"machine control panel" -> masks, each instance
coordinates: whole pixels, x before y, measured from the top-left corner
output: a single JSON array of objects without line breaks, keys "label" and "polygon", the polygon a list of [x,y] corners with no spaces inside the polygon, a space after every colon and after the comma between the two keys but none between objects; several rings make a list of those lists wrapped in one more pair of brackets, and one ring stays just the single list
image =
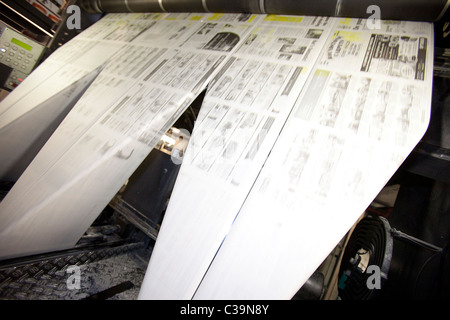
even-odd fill
[{"label": "machine control panel", "polygon": [[4,88],[12,90],[20,84],[29,73],[33,70],[45,49],[45,46],[25,36],[4,24],[5,23],[0,22],[0,63],[1,63],[13,69],[7,80],[2,84]]}]

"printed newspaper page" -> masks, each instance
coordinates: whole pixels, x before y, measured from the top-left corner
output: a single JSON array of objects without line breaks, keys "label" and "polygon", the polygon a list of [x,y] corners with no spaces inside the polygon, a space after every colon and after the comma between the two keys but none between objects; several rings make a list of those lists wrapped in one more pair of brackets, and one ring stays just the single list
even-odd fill
[{"label": "printed newspaper page", "polygon": [[[140,294],[140,299],[190,299],[193,295],[232,224],[281,130],[315,63],[316,59],[328,36],[333,19],[314,17],[292,17],[282,16],[270,17],[261,15],[252,20],[257,22],[239,48],[227,60],[224,66],[211,81],[185,155],[158,238]],[[173,263],[173,257],[190,263]]]},{"label": "printed newspaper page", "polygon": [[[75,93],[84,91],[100,71],[101,66],[116,53],[127,42],[106,39],[106,34],[101,34],[107,30],[104,21],[108,21],[111,25],[119,22],[115,19],[107,18],[92,26],[86,31],[89,35],[81,34],[58,49],[32,72],[25,80],[0,103],[0,128],[3,139],[0,143],[0,161],[4,164],[0,170],[0,177],[5,180],[16,181],[23,171],[45,142],[36,141],[37,137],[48,139],[54,129],[74,105],[73,99],[68,97]],[[15,164],[24,163],[23,159],[28,159],[24,168]],[[57,102],[58,95],[66,96],[67,98]],[[63,152],[66,148],[62,147],[58,149]]]},{"label": "printed newspaper page", "polygon": [[[0,218],[3,223],[0,230],[0,255],[4,258],[67,248],[73,246],[160,139],[214,76],[226,59],[247,35],[253,24],[241,20],[238,15],[215,16],[211,14],[178,16],[174,15],[159,15],[112,14],[68,43],[68,57],[59,52],[49,60],[55,62],[70,58],[70,53],[89,48],[98,54],[110,45],[118,47],[103,66],[99,75],[0,204]],[[176,19],[180,23],[169,34],[165,27]],[[91,60],[78,57],[76,65],[82,67],[89,64]],[[151,41],[147,33],[160,34],[160,42]]]},{"label": "printed newspaper page", "polygon": [[316,269],[355,222],[419,141],[426,130],[430,114],[432,78],[433,41],[432,24],[418,22],[398,23],[382,22],[380,29],[373,30],[365,26],[367,20],[353,19],[339,19],[331,33],[284,127],[229,232],[195,295],[195,299],[290,299]]}]

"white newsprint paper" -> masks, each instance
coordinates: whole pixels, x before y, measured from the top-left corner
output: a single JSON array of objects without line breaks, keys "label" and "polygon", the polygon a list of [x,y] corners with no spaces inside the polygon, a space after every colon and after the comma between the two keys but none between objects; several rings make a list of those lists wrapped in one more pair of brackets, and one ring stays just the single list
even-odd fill
[{"label": "white newsprint paper", "polygon": [[[431,23],[392,21],[382,21],[376,30],[365,19],[243,14],[150,13],[146,14],[109,14],[56,52],[25,80],[0,108],[0,125],[11,131],[7,151],[32,133],[6,127],[31,120],[34,110],[57,110],[52,101],[60,102],[61,92],[70,93],[70,102],[60,108],[60,124],[0,204],[0,259],[4,259],[70,248],[75,244],[161,138],[197,96],[207,87],[207,92],[184,158],[139,295],[139,299],[290,299],[316,269],[360,216],[419,141],[427,128],[430,115],[433,60],[433,28]],[[41,121],[41,130],[48,130],[49,122]],[[68,114],[61,122],[61,111]]]},{"label": "white newsprint paper", "polygon": [[364,20],[339,18],[309,78],[272,150],[222,245],[195,294],[194,299],[290,299],[321,263],[364,211],[425,133],[430,118],[433,53],[433,29],[430,23],[383,22],[380,30],[367,30]]},{"label": "white newsprint paper", "polygon": [[[58,125],[71,109],[79,98],[99,72],[103,64],[124,45],[120,42],[84,37],[76,38],[58,49],[49,57],[0,103],[0,164],[0,180],[16,181]],[[103,29],[101,23],[93,26],[92,29]]]},{"label": "white newsprint paper", "polygon": [[210,86],[183,163],[156,244],[140,294],[141,299],[290,299],[322,262],[357,220],[423,135],[428,125],[431,102],[433,39],[431,23],[382,21],[381,29],[370,30],[363,19],[334,19],[267,16],[251,33]]},{"label": "white newsprint paper", "polygon": [[[88,49],[91,39],[99,40],[99,49],[113,51],[108,60],[103,63],[101,71],[17,181],[0,205],[0,258],[3,259],[69,248],[75,244],[161,138],[221,68],[226,59],[251,30],[252,21],[257,21],[256,16],[224,15],[205,14],[201,15],[139,14],[110,14],[64,46],[74,49],[73,58],[78,56],[76,50]],[[45,63],[53,67],[52,61],[71,58],[57,51]],[[95,68],[97,64],[82,55],[80,65],[87,64]],[[49,83],[60,78],[56,70],[54,75],[49,76]],[[67,69],[69,73],[77,71],[69,65]],[[30,93],[22,89],[24,97],[28,97]],[[37,76],[31,76],[31,81],[37,81]],[[103,48],[102,41],[107,42]]]},{"label": "white newsprint paper", "polygon": [[265,16],[251,32],[210,84],[186,152],[158,237],[140,294],[140,299],[191,299],[221,244],[231,227],[261,168],[273,146],[326,40],[330,30],[327,26],[333,21],[329,18],[299,17],[287,23],[272,16]]}]

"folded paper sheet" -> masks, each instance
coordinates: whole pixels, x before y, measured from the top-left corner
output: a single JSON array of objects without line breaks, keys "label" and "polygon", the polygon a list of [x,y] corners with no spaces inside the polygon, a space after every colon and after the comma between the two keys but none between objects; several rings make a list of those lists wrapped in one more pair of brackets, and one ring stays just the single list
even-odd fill
[{"label": "folded paper sheet", "polygon": [[[177,14],[110,14],[71,41],[41,66],[45,70],[47,63],[51,69],[55,61],[76,59],[80,65],[97,66],[97,62],[83,55],[78,59],[78,52],[88,48],[94,38],[99,52],[112,52],[96,78],[31,163],[11,190],[0,204],[0,259],[69,248],[74,245],[164,134],[208,83],[235,48],[247,35],[256,17],[251,15]],[[20,93],[25,97],[30,96],[31,86],[39,77],[34,75],[29,82],[27,78]],[[64,67],[69,74],[77,72],[77,68],[70,64]],[[57,72],[48,78],[49,82],[60,79]]]},{"label": "folded paper sheet", "polygon": [[423,135],[428,125],[431,102],[433,42],[431,23],[382,22],[379,29],[371,30],[362,19],[322,19],[308,20],[296,17],[267,16],[235,53],[224,71],[220,73],[207,92],[201,118],[196,126],[153,252],[140,295],[140,299],[290,299],[321,263],[364,211]]},{"label": "folded paper sheet", "polygon": [[[100,68],[94,70],[52,96],[43,102],[37,104],[21,115],[15,113],[12,121],[4,125],[0,131],[0,144],[2,152],[0,156],[0,162],[2,163],[0,176],[2,180],[13,182],[17,180],[52,134],[92,82],[99,73]],[[29,102],[26,104],[21,103],[13,105],[11,110],[20,109],[21,106],[27,106]]]}]

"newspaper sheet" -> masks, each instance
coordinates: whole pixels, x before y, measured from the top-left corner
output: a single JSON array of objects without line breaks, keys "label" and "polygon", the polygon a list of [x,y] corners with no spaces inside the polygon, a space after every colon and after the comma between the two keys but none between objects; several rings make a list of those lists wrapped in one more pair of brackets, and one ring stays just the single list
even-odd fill
[{"label": "newspaper sheet", "polygon": [[[384,22],[378,31],[365,28],[365,20],[339,18],[307,82],[269,156],[195,295],[194,299],[290,299],[323,261],[363,212],[418,142],[427,128],[430,115],[433,48],[432,24],[417,22],[392,24]],[[348,29],[348,25],[361,27]]]},{"label": "newspaper sheet", "polygon": [[[99,72],[103,64],[123,46],[125,42],[114,39],[106,39],[101,33],[107,26],[103,20],[86,30],[86,34],[77,37],[58,49],[35,70],[13,91],[0,103],[0,135],[5,138],[0,144],[0,161],[2,165],[0,169],[0,178],[4,180],[16,181],[59,123],[70,110],[76,101],[69,97],[56,102],[57,96],[63,92],[83,92]],[[105,21],[117,23],[116,19],[105,19]],[[41,142],[36,141],[36,136],[45,139]],[[20,167],[17,163],[23,163]]]},{"label": "newspaper sheet", "polygon": [[[0,204],[0,257],[5,258],[67,248],[73,246],[164,134],[205,87],[237,45],[247,36],[252,24],[239,19],[241,15],[159,15],[154,14],[126,15],[112,15],[108,16],[69,43],[68,47],[80,48],[91,39],[104,39],[120,47],[102,67],[101,72]],[[56,52],[51,61],[69,58]],[[156,42],[147,33],[160,34],[160,41]],[[176,21],[178,27],[167,33],[167,27]]]},{"label": "newspaper sheet", "polygon": [[1,164],[0,176],[2,180],[13,182],[17,180],[27,167],[61,122],[83,94],[101,70],[96,68],[95,70],[75,82],[22,115],[9,124],[0,129],[0,144],[2,152],[0,158]]},{"label": "newspaper sheet", "polygon": [[[140,299],[259,299],[289,299],[309,277],[362,213],[426,131],[430,112],[433,45],[432,24],[416,22],[382,22],[379,29],[368,28],[366,20],[296,16],[226,14],[110,14],[68,44],[67,57],[55,53],[44,67],[51,70],[43,84],[75,74],[81,65],[80,77],[101,66],[100,72],[0,205],[0,259],[72,247],[146,156],[194,98],[208,86],[207,93],[188,146],[140,293]],[[29,99],[40,78],[38,72],[23,83],[14,99]],[[78,47],[109,54],[99,65],[75,54]],[[65,69],[60,59],[70,58],[80,60],[71,68]],[[51,88],[45,92],[58,92],[67,86],[62,79],[60,89]],[[13,99],[3,109],[6,115]]]},{"label": "newspaper sheet", "polygon": [[[333,20],[329,18],[297,17],[292,21],[276,20],[272,17],[261,16],[258,23],[216,76],[210,83],[176,182],[158,237],[140,294],[140,299],[191,299],[221,244],[230,229],[261,168],[273,146],[297,98],[301,91],[328,36]],[[184,263],[172,263],[175,259]]]}]

